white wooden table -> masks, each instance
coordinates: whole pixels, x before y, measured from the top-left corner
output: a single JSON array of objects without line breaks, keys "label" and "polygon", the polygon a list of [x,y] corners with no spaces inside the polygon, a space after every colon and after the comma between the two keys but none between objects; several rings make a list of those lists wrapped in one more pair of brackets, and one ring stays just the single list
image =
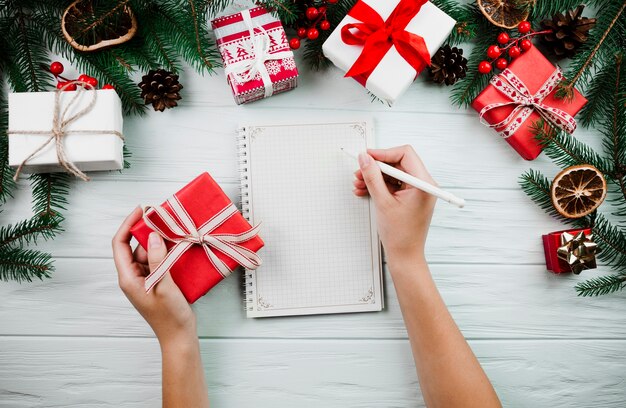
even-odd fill
[{"label": "white wooden table", "polygon": [[[0,283],[0,407],[153,407],[160,404],[160,353],[152,332],[119,290],[109,242],[122,219],[139,203],[158,203],[203,171],[209,171],[233,200],[238,194],[234,129],[241,120],[290,117],[321,121],[340,116],[372,116],[379,147],[412,143],[439,184],[468,200],[462,211],[440,201],[436,209],[426,249],[433,275],[453,315],[483,365],[506,407],[622,407],[626,405],[626,293],[599,298],[578,298],[573,288],[576,281],[601,274],[593,270],[577,276],[555,276],[545,271],[541,234],[563,228],[523,195],[517,183],[519,175],[531,166],[554,176],[556,169],[545,156],[528,164],[492,131],[480,125],[475,112],[450,106],[447,89],[419,80],[393,108],[371,101],[363,89],[334,69],[320,75],[303,68],[299,89],[247,106],[235,106],[222,74],[203,78],[187,71],[180,77],[184,87],[181,106],[170,111],[125,119],[125,134],[132,154],[132,168],[121,173],[96,174],[91,183],[73,182],[64,234],[39,246],[54,253],[57,270],[52,279],[29,284]],[[406,333],[389,275],[386,282],[387,309],[377,313],[250,320],[244,317],[240,277],[234,274],[194,305],[198,318],[203,360],[213,407],[423,407]],[[29,184],[22,180],[17,197],[5,206],[0,218],[2,225],[30,216]],[[578,130],[577,136],[598,145],[598,133]]]}]

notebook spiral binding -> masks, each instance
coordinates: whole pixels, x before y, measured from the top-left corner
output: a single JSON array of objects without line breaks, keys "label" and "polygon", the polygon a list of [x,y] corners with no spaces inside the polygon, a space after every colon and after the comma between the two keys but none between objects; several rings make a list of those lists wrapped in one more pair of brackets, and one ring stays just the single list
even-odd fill
[{"label": "notebook spiral binding", "polygon": [[[248,144],[249,142],[245,126],[238,129],[237,141],[240,187],[240,201],[241,211],[244,218],[250,222],[249,184],[248,179]],[[253,284],[253,271],[245,269],[243,294],[244,296],[244,311],[252,311],[255,294],[255,288]]]}]

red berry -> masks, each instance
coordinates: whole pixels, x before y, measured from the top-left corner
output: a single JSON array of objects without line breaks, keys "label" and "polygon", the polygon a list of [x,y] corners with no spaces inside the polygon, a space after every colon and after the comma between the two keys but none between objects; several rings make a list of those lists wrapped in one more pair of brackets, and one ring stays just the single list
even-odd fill
[{"label": "red berry", "polygon": [[339,0],[327,0],[327,3],[332,4],[338,3],[336,2]]},{"label": "red berry", "polygon": [[310,28],[307,32],[307,37],[309,40],[313,40],[317,39],[319,35],[319,31],[315,28]]},{"label": "red berry", "polygon": [[60,75],[64,70],[64,67],[62,63],[55,61],[56,62],[52,62],[49,69],[52,74],[56,76]]},{"label": "red berry", "polygon": [[59,81],[57,84],[57,89],[62,89],[65,91],[75,91],[77,88],[75,83],[63,82],[65,81]]},{"label": "red berry", "polygon": [[524,34],[525,34],[531,31],[531,26],[530,22],[526,21],[523,21],[519,23],[518,28],[519,33]]},{"label": "red berry", "polygon": [[515,58],[519,57],[521,54],[521,50],[518,46],[514,46],[510,48],[508,52],[509,56],[514,59]]},{"label": "red berry", "polygon": [[114,89],[114,87],[110,84],[104,84],[102,88],[103,90]]},{"label": "red berry", "polygon": [[85,74],[81,74],[78,78],[77,81],[83,82],[87,83],[88,82],[88,78],[90,78],[89,76]]},{"label": "red berry", "polygon": [[487,52],[487,56],[492,59],[495,59],[500,56],[501,52],[500,48],[496,45],[492,45],[488,47]]},{"label": "red berry", "polygon": [[304,39],[307,35],[307,29],[303,27],[301,27],[297,29],[297,36],[302,39],[303,37]]},{"label": "red berry", "polygon": [[301,43],[299,38],[293,37],[295,38],[291,38],[289,42],[289,45],[291,49],[296,49],[300,48]]},{"label": "red berry", "polygon": [[330,29],[330,22],[327,20],[323,20],[320,24],[320,29],[325,31],[329,29]]},{"label": "red berry", "polygon": [[491,72],[492,68],[491,64],[487,61],[481,61],[478,66],[478,71],[483,74],[487,74],[487,73]]},{"label": "red berry", "polygon": [[500,58],[496,60],[495,64],[497,69],[502,70],[506,69],[508,65],[508,61],[507,60],[503,58]]},{"label": "red berry", "polygon": [[327,7],[325,6],[321,6],[318,8],[319,14],[323,14],[322,15],[326,13],[327,9]]},{"label": "red berry", "polygon": [[528,39],[524,39],[520,41],[520,46],[522,50],[526,51],[532,48],[532,42]]},{"label": "red berry", "polygon": [[510,40],[510,36],[505,32],[501,32],[497,37],[497,42],[500,44],[505,44]]},{"label": "red berry", "polygon": [[90,85],[92,86],[90,87],[96,88],[98,83],[97,79],[92,77],[87,77],[87,80],[85,82]]},{"label": "red berry", "polygon": [[319,15],[319,11],[317,8],[313,7],[309,7],[306,11],[306,15],[307,19],[311,20],[315,20],[318,16]]}]

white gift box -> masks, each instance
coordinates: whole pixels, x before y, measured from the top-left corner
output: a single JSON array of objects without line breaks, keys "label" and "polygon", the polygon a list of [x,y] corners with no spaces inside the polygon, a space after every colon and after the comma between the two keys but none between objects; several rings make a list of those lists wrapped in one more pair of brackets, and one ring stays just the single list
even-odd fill
[{"label": "white gift box", "polygon": [[[367,79],[365,87],[375,95],[390,104],[396,101],[399,96],[406,91],[416,77],[417,73],[413,67],[400,55],[393,45]],[[423,37],[431,56],[433,56],[444,42],[455,25],[456,21],[430,2],[426,2],[414,18],[410,21],[404,30]],[[344,25],[360,22],[348,14],[323,44],[323,52],[337,67],[346,72],[350,69],[361,53],[363,45],[349,45],[343,42],[341,35],[341,30]],[[379,13],[382,19],[386,20],[398,4],[400,0],[368,0],[364,2]]]},{"label": "white gift box", "polygon": [[[74,102],[70,101],[78,91],[62,91],[59,96],[60,110],[61,114],[69,104],[71,104],[64,117],[67,120],[89,105],[93,96],[92,92],[96,92],[96,99],[93,108],[68,125],[65,130],[70,132],[64,135],[62,140],[67,159],[82,171],[119,170],[123,168],[123,141],[115,132],[122,133],[123,123],[121,102],[116,92],[110,90],[82,91]],[[10,93],[8,115],[9,166],[17,167],[49,138],[50,134],[36,134],[27,132],[52,132],[55,104],[55,92],[26,92],[22,93]],[[58,161],[55,142],[53,139],[46,147],[26,162],[21,171],[27,173],[58,172],[65,171]],[[111,133],[89,133],[94,131]],[[16,134],[11,132],[21,132]]]}]

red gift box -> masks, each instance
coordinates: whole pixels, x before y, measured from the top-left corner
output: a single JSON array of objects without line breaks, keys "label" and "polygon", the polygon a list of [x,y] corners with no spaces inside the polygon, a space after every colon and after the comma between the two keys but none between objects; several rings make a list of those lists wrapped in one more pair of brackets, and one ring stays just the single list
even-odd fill
[{"label": "red gift box", "polygon": [[[546,59],[540,51],[533,46],[510,64],[508,69],[516,75],[525,85],[534,96],[544,84],[555,72],[556,67]],[[535,108],[529,116],[513,134],[504,136],[506,141],[526,160],[533,160],[541,153],[542,147],[535,138],[535,134],[530,126],[542,118]],[[560,99],[556,98],[556,87],[553,87],[542,103],[551,109],[557,109],[565,112],[573,117],[586,104],[587,100],[575,88],[572,100],[568,98]],[[503,93],[491,83],[472,101],[472,106],[477,112],[481,112],[486,106],[493,104],[511,102],[509,96]],[[490,124],[494,125],[506,120],[517,107],[513,103],[491,109],[483,113],[483,119]],[[505,125],[495,128],[499,132],[503,131]]]},{"label": "red gift box", "polygon": [[553,232],[542,236],[547,269],[557,274],[567,272],[571,272],[571,267],[566,261],[558,257],[557,251],[560,246],[561,248],[561,236],[564,231],[572,235],[576,235],[582,231],[587,237],[592,233],[590,228],[585,229],[576,229]]},{"label": "red gift box", "polygon": [[[225,277],[216,267],[215,263],[211,261],[202,245],[194,244],[178,257],[169,270],[174,281],[181,290],[188,302],[192,303],[205,294]],[[198,228],[224,211],[232,206],[232,202],[208,173],[203,173],[175,194],[173,199],[182,206],[193,223]],[[239,211],[233,211],[229,217],[209,233],[213,234],[238,234],[253,229]],[[131,228],[131,232],[142,247],[147,248],[148,236],[152,231],[143,218]],[[151,209],[144,214],[152,224],[168,235],[173,235],[171,230],[155,210]],[[214,249],[212,253],[232,271],[239,266],[238,262],[218,249]],[[265,245],[257,234],[251,238],[239,244],[254,253]],[[172,208],[171,199],[162,204],[161,208],[175,219],[180,220]],[[166,239],[165,242],[167,247],[170,251],[176,244]]]},{"label": "red gift box", "polygon": [[241,104],[259,100],[275,94],[293,89],[297,86],[298,71],[283,27],[280,21],[274,17],[263,7],[258,7],[212,20],[212,25],[227,75],[227,79],[232,89],[236,103]]}]

